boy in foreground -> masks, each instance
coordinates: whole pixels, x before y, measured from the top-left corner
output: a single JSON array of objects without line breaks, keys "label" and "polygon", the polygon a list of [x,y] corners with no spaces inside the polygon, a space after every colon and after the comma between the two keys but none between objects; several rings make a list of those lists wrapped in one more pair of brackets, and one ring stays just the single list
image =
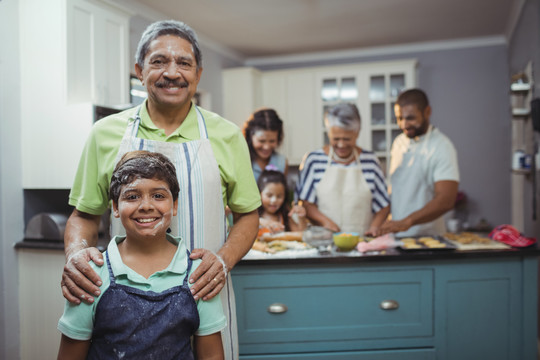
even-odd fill
[{"label": "boy in foreground", "polygon": [[[116,166],[111,180],[110,191],[114,216],[120,219],[126,231],[126,236],[117,236],[111,240],[104,255],[106,267],[92,266],[102,279],[101,294],[92,304],[73,305],[66,301],[64,313],[59,321],[58,328],[62,333],[58,359],[120,359],[224,359],[220,332],[226,325],[220,298],[217,296],[208,301],[195,301],[189,289],[188,278],[201,261],[191,260],[183,240],[167,234],[172,217],[176,216],[179,188],[174,166],[164,155],[145,151],[133,151],[124,155]],[[194,352],[191,347],[191,336],[194,336]]]}]

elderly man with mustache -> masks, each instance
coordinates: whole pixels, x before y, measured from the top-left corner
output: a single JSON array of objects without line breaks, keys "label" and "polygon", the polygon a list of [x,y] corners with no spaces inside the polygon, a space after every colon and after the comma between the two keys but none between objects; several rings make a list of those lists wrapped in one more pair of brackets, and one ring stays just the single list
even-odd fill
[{"label": "elderly man with mustache", "polygon": [[[91,304],[100,291],[101,280],[88,264],[89,259],[102,266],[104,260],[96,247],[100,218],[110,204],[107,191],[115,165],[124,153],[134,150],[148,150],[166,155],[175,164],[180,190],[178,205],[178,216],[171,222],[170,233],[184,239],[193,259],[201,258],[202,262],[189,279],[194,299],[208,300],[223,290],[224,312],[229,316],[228,327],[222,334],[226,359],[238,359],[234,297],[228,274],[233,267],[250,249],[258,230],[258,217],[257,210],[260,205],[260,196],[252,172],[248,146],[239,128],[216,114],[198,107],[192,100],[203,71],[201,53],[195,32],[181,21],[159,21],[149,26],[143,34],[136,53],[135,72],[148,91],[148,99],[140,106],[102,119],[95,124],[85,146],[68,202],[75,208],[66,225],[65,236],[66,263],[61,284],[63,294],[69,302],[76,304],[82,300]],[[224,208],[227,204],[232,211],[235,224],[227,231]],[[112,235],[120,234],[122,230],[113,220]]]}]

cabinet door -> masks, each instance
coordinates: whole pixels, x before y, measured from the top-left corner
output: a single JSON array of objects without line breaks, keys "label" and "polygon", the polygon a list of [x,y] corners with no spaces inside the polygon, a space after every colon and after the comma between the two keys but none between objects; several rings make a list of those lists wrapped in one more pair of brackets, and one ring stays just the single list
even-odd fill
[{"label": "cabinet door", "polygon": [[356,68],[349,68],[345,70],[334,69],[330,69],[317,72],[317,113],[316,115],[322,139],[321,146],[329,143],[327,131],[324,122],[325,113],[332,107],[340,103],[351,103],[357,106],[361,119],[361,129],[357,141],[357,145],[368,150],[370,149],[369,137],[369,128],[365,129],[364,124],[367,111],[361,99],[367,95],[364,77],[362,73]]},{"label": "cabinet door", "polygon": [[258,70],[247,67],[242,68],[237,68],[227,69],[222,72],[223,84],[223,114],[226,119],[231,121],[242,128],[245,122],[249,117],[251,113],[261,106],[261,76]]},{"label": "cabinet door", "polygon": [[299,165],[305,153],[319,148],[322,143],[322,133],[316,123],[315,87],[315,78],[313,72],[305,71],[278,71],[265,73],[262,79],[262,106],[275,109],[283,121],[284,129],[284,139],[279,152],[286,156],[290,165]]},{"label": "cabinet door", "polygon": [[322,146],[322,139],[319,126],[316,123],[315,90],[315,78],[313,73],[309,72],[288,73],[286,81],[288,100],[287,104],[286,143],[286,153],[289,163],[295,165],[299,165],[303,157],[307,152],[315,150]]},{"label": "cabinet door", "polygon": [[67,69],[68,73],[67,82],[67,89],[68,103],[90,102],[100,105],[114,105],[125,104],[129,102],[129,61],[127,57],[129,52],[129,25],[127,16],[106,5],[99,6],[84,0],[73,0],[67,2]]},{"label": "cabinet door", "polygon": [[96,84],[94,88],[93,98],[95,103],[110,106],[129,103],[129,74],[130,74],[128,54],[129,54],[129,23],[127,17],[110,9],[103,8],[98,10],[99,17],[96,22],[96,40],[95,45],[96,51],[95,64]]},{"label": "cabinet door", "polygon": [[523,344],[530,344],[530,340],[535,337],[523,332],[524,326],[522,319],[529,317],[537,318],[532,313],[524,314],[524,304],[522,284],[522,264],[518,261],[502,260],[473,264],[445,264],[441,266],[436,278],[437,287],[435,294],[437,325],[437,349],[441,360],[466,359],[484,359],[505,360],[537,358],[524,355],[532,348],[524,348]]},{"label": "cabinet door", "polygon": [[254,354],[268,354],[298,352],[338,351],[368,349],[431,347],[433,343],[433,306],[432,297],[433,275],[431,269],[416,269],[398,271],[381,268],[358,268],[352,267],[334,268],[278,269],[256,267],[249,269],[234,270],[233,279],[237,308],[239,340],[242,352]]},{"label": "cabinet door", "polygon": [[62,250],[41,250],[19,249],[18,254],[19,301],[20,311],[20,360],[45,359],[56,359],[60,342],[61,333],[57,329],[58,321],[63,312],[65,301],[58,286],[66,256]]},{"label": "cabinet door", "polygon": [[67,30],[66,34],[67,44],[67,102],[71,104],[85,102],[91,102],[93,94],[95,68],[93,59],[96,57],[94,46],[95,39],[93,30],[95,25],[95,7],[85,1],[77,0],[67,2]]},{"label": "cabinet door", "polygon": [[[58,0],[45,2],[38,0],[26,0],[21,7],[21,22],[25,28],[41,29],[25,33],[21,48],[22,68],[26,69],[21,76],[21,110],[23,179],[23,187],[27,189],[34,188],[54,189],[71,187],[82,149],[93,123],[93,104],[106,105],[126,104],[128,100],[129,74],[127,57],[128,51],[128,15],[116,7],[104,2],[91,2],[83,0]],[[40,58],[39,66],[35,66],[35,55],[46,54]],[[51,42],[50,38],[60,40]]]},{"label": "cabinet door", "polygon": [[363,78],[363,94],[366,94],[360,100],[362,108],[365,109],[363,121],[363,129],[367,130],[367,138],[368,149],[372,150],[378,156],[382,168],[386,173],[389,163],[391,145],[393,141],[401,132],[397,124],[394,112],[394,106],[396,99],[400,92],[406,89],[413,88],[416,84],[416,76],[415,72],[416,60],[407,60],[403,61],[389,62],[370,65],[364,67],[362,72]]},{"label": "cabinet door", "polygon": [[436,359],[436,353],[434,349],[413,349],[411,350],[399,350],[377,351],[362,351],[340,352],[323,353],[293,354],[265,355],[252,355],[240,356],[241,360],[293,360],[369,360],[432,360]]}]

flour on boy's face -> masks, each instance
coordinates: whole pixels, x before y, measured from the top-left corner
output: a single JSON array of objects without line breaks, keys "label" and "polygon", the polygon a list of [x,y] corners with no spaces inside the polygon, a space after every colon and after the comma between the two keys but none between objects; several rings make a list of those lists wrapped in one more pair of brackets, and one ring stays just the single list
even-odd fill
[{"label": "flour on boy's face", "polygon": [[118,204],[113,204],[115,216],[119,217],[126,231],[128,238],[136,238],[162,236],[164,237],[174,215],[176,215],[176,203],[169,188],[168,184],[164,181],[156,179],[137,179],[132,182],[122,187],[118,201]]}]

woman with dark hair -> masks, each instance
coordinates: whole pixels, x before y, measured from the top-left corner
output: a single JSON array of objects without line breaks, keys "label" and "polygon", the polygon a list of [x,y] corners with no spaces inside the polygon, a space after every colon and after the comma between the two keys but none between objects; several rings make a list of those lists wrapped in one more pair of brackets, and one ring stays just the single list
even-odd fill
[{"label": "woman with dark hair", "polygon": [[285,157],[275,151],[280,146],[283,139],[283,122],[280,118],[275,110],[268,108],[256,110],[245,123],[243,132],[247,142],[251,158],[253,172],[256,180],[257,180],[261,173],[268,165],[270,169],[281,171],[287,176],[287,169],[288,165]]}]

